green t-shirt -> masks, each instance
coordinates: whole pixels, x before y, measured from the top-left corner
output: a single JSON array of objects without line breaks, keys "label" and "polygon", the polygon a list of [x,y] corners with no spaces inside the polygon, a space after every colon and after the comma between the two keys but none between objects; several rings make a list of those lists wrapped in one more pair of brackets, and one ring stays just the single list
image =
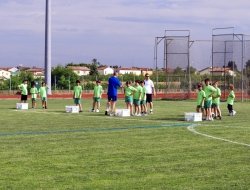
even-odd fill
[{"label": "green t-shirt", "polygon": [[32,87],[30,90],[31,98],[37,98],[38,90],[36,87]]},{"label": "green t-shirt", "polygon": [[233,90],[231,90],[227,98],[227,104],[233,105],[234,103],[235,95]]},{"label": "green t-shirt", "polygon": [[39,91],[40,93],[40,97],[42,98],[46,98],[47,96],[47,91],[48,87],[44,86],[46,87],[40,87]]},{"label": "green t-shirt", "polygon": [[74,98],[81,98],[82,94],[82,86],[78,85],[80,86],[76,85],[78,86],[74,86],[74,91],[73,89],[74,94]]},{"label": "green t-shirt", "polygon": [[142,93],[141,98],[142,100],[146,100],[146,89],[144,85],[142,88]]},{"label": "green t-shirt", "polygon": [[138,90],[134,93],[133,98],[133,99],[137,100],[141,100],[142,91],[142,87],[139,85],[140,86],[136,86],[135,89]]},{"label": "green t-shirt", "polygon": [[125,86],[124,88],[125,96],[126,96],[130,97],[134,95],[132,94],[138,90],[132,86]]},{"label": "green t-shirt", "polygon": [[102,86],[100,85],[95,85],[94,90],[94,95],[92,95],[96,98],[100,98],[102,94],[103,90]]},{"label": "green t-shirt", "polygon": [[212,100],[212,96],[213,94],[216,90],[213,86],[209,85],[207,86],[205,86],[204,91],[206,95],[206,100]]},{"label": "green t-shirt", "polygon": [[201,91],[198,91],[197,96],[197,106],[204,106],[202,104],[205,102],[203,101],[205,97],[206,99],[206,95],[204,91],[203,90],[199,90]]},{"label": "green t-shirt", "polygon": [[220,104],[221,91],[218,87],[214,89],[216,89],[216,90],[214,94],[213,95],[212,99],[212,103],[214,103],[218,105],[219,104]]},{"label": "green t-shirt", "polygon": [[28,95],[27,84],[22,84],[18,86],[21,91],[21,94],[24,95]]}]

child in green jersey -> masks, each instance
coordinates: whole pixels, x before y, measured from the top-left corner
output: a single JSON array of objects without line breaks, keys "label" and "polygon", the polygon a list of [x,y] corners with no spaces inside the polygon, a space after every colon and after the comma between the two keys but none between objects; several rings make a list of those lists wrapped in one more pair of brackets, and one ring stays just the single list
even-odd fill
[{"label": "child in green jersey", "polygon": [[222,119],[221,114],[220,105],[219,107],[220,103],[221,91],[219,87],[218,86],[218,81],[215,81],[213,84],[213,86],[216,90],[212,97],[212,110],[214,114],[214,118],[217,118]]},{"label": "child in green jersey", "polygon": [[38,88],[37,90],[36,85],[34,81],[31,83],[30,95],[31,94],[32,105],[32,109],[36,108],[36,101],[38,92]]},{"label": "child in green jersey", "polygon": [[229,86],[229,90],[230,90],[229,94],[227,98],[227,107],[229,112],[229,116],[234,116],[236,113],[236,111],[234,111],[233,106],[235,97],[234,88],[234,87],[231,83]]},{"label": "child in green jersey", "polygon": [[133,95],[134,112],[134,115],[137,116],[141,116],[141,112],[140,105],[142,93],[142,88],[139,84],[139,82],[141,81],[137,80],[135,82],[135,89],[137,90]]},{"label": "child in green jersey", "polygon": [[18,85],[18,87],[21,92],[21,103],[26,103],[28,95],[27,84],[28,86],[28,81],[26,80],[24,80],[22,84]]},{"label": "child in green jersey", "polygon": [[204,101],[206,97],[206,95],[203,89],[202,88],[202,84],[198,84],[197,86],[198,90],[197,95],[197,103],[196,110],[199,114],[199,112],[204,113]]},{"label": "child in green jersey", "polygon": [[206,95],[205,102],[204,101],[204,106],[206,114],[206,120],[211,121],[213,120],[211,108],[212,104],[212,97],[216,90],[213,86],[210,85],[210,79],[206,78],[208,79],[205,79],[205,84],[204,91]]},{"label": "child in green jersey", "polygon": [[78,79],[76,82],[76,86],[74,86],[73,95],[74,102],[76,106],[79,106],[79,112],[82,112],[81,98],[82,96],[82,85],[81,87],[80,82]]},{"label": "child in green jersey", "polygon": [[130,109],[130,114],[132,117],[133,113],[133,95],[137,90],[132,86],[131,85],[131,81],[127,81],[125,87],[124,86],[125,101],[127,108],[128,109]]},{"label": "child in green jersey", "polygon": [[47,87],[45,82],[42,82],[42,85],[39,90],[40,95],[42,103],[42,105],[43,109],[47,109],[47,91],[48,87]]},{"label": "child in green jersey", "polygon": [[142,88],[141,102],[140,103],[141,109],[141,113],[142,115],[146,115],[147,113],[146,97],[146,89],[144,85],[145,85],[144,82],[145,81],[140,81],[140,84]]},{"label": "child in green jersey", "polygon": [[93,99],[93,103],[92,112],[96,111],[97,112],[101,111],[100,110],[100,103],[103,91],[103,89],[101,85],[101,81],[99,80],[97,80],[96,83],[95,87],[94,85]]}]

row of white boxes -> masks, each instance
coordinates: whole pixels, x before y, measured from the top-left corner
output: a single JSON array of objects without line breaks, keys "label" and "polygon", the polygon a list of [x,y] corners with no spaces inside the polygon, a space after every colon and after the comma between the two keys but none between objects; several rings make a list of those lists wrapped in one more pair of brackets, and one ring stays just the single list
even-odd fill
[{"label": "row of white boxes", "polygon": [[[184,116],[185,117],[185,121],[202,121],[202,113],[192,112],[186,112]],[[128,109],[116,109],[115,116],[122,117],[129,117],[130,115],[130,110]],[[79,106],[75,106],[71,105],[72,106],[65,106],[65,109],[66,113],[79,113]],[[16,103],[16,109],[19,110],[27,110],[28,108],[28,103]]]}]

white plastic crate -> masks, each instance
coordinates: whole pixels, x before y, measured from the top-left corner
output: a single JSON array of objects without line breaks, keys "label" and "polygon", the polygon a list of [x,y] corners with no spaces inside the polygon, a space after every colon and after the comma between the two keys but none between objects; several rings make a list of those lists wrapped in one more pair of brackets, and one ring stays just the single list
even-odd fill
[{"label": "white plastic crate", "polygon": [[68,113],[79,113],[79,106],[65,106],[65,111]]},{"label": "white plastic crate", "polygon": [[122,117],[126,117],[130,116],[130,110],[128,109],[116,109],[115,114],[115,116]]},{"label": "white plastic crate", "polygon": [[202,121],[202,113],[192,112],[189,112],[185,113],[185,121]]},{"label": "white plastic crate", "polygon": [[16,109],[21,110],[27,110],[28,108],[28,103],[16,103]]}]

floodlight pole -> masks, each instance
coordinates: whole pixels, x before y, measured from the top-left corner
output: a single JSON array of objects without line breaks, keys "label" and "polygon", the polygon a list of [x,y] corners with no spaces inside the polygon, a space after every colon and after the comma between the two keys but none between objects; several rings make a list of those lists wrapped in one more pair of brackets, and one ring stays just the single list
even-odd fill
[{"label": "floodlight pole", "polygon": [[50,0],[46,0],[46,8],[45,13],[46,11],[45,18],[45,81],[47,85],[48,89],[48,94],[51,94],[51,13],[49,12],[51,12],[50,8],[51,10]]}]

